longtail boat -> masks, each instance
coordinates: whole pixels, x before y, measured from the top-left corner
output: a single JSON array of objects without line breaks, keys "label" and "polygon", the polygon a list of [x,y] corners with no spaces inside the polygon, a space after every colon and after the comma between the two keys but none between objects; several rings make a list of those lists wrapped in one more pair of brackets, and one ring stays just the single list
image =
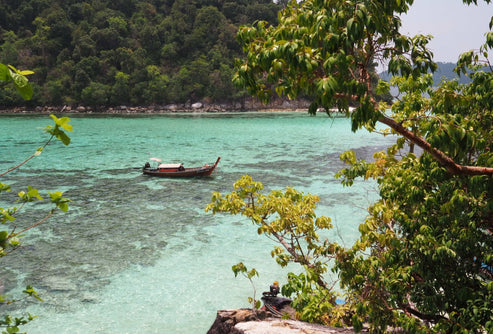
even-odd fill
[{"label": "longtail boat", "polygon": [[[152,176],[165,177],[188,177],[207,176],[211,175],[214,170],[219,162],[221,157],[218,157],[216,161],[213,165],[205,164],[204,166],[196,167],[185,168],[182,163],[175,163],[159,164],[156,168],[152,168],[149,162],[146,163],[142,170],[143,174]],[[160,162],[160,159],[155,158],[151,158],[151,160]]]}]

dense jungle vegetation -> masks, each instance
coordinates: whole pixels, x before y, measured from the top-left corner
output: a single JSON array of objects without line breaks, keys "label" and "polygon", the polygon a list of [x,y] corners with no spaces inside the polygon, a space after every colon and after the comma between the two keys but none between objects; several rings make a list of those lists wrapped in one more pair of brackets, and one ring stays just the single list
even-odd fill
[{"label": "dense jungle vegetation", "polygon": [[102,105],[139,105],[192,102],[199,100],[221,101],[239,98],[243,94],[232,85],[232,78],[235,58],[240,57],[243,52],[236,40],[238,26],[260,20],[277,23],[277,14],[283,4],[265,0],[153,0],[149,1],[129,0],[89,0],[85,1],[63,0],[31,0],[21,1],[7,0],[0,2],[0,58],[2,63],[14,65],[17,69],[28,69],[35,72],[29,78],[34,90],[33,98],[26,103],[19,95],[12,92],[13,86],[0,90],[0,105],[6,106],[27,105],[67,105],[82,104],[95,106]]}]

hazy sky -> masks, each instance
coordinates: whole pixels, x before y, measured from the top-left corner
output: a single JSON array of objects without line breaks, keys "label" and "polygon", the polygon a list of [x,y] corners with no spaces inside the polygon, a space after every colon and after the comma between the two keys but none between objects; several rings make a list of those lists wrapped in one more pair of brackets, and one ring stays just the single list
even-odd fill
[{"label": "hazy sky", "polygon": [[[478,0],[478,6],[473,5],[467,6],[460,0],[415,0],[407,15],[401,17],[403,25],[401,32],[407,35],[423,34],[435,36],[429,45],[434,54],[434,61],[439,62],[456,62],[460,53],[479,48],[485,41],[485,35],[489,30],[488,26],[493,13],[493,3],[488,5],[481,0]],[[490,60],[493,58],[490,54]]]}]

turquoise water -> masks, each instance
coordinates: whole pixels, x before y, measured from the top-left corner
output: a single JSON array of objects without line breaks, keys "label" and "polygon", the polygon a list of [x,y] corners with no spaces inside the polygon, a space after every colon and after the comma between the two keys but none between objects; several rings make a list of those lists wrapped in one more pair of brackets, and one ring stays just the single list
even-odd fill
[{"label": "turquoise water", "polygon": [[[178,114],[135,116],[71,116],[74,129],[71,146],[65,147],[59,142],[49,145],[43,154],[0,180],[13,186],[29,184],[43,191],[62,190],[71,201],[69,213],[57,215],[41,226],[26,233],[23,247],[1,261],[0,278],[6,292],[16,295],[28,284],[32,284],[44,299],[43,303],[24,301],[0,309],[2,313],[16,313],[22,306],[39,317],[23,329],[31,333],[205,333],[212,323],[218,309],[248,307],[247,298],[254,293],[248,279],[234,277],[231,266],[241,261],[251,268],[256,268],[261,276],[254,280],[257,298],[274,280],[285,282],[286,273],[299,268],[281,269],[269,255],[274,242],[257,235],[255,226],[241,217],[204,213],[213,191],[230,192],[233,184],[242,174],[249,174],[268,189],[283,189],[287,186],[319,195],[321,199],[317,212],[331,217],[335,227],[327,236],[349,246],[358,236],[357,227],[366,214],[365,208],[376,198],[376,187],[372,182],[358,183],[350,188],[343,188],[333,175],[343,166],[338,157],[344,150],[353,149],[363,158],[390,143],[390,139],[365,132],[351,133],[349,120],[341,118],[330,119],[323,115],[311,117],[304,113],[278,113],[204,114]],[[32,153],[43,142],[42,128],[52,121],[46,116],[0,116],[0,170],[5,170]],[[152,156],[167,162],[183,162],[185,167],[213,163],[219,155],[222,159],[212,177],[200,179],[160,179],[141,175],[139,168]],[[21,227],[42,215],[48,206],[42,204],[29,207],[17,221]]]}]

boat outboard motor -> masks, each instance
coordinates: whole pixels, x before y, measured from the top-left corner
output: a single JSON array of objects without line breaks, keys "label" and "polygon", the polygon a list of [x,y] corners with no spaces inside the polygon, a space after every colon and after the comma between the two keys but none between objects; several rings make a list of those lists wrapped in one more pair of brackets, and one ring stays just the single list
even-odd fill
[{"label": "boat outboard motor", "polygon": [[270,289],[269,293],[270,295],[276,297],[278,293],[279,295],[280,290],[279,285],[277,281],[274,281],[272,285],[270,285]]},{"label": "boat outboard motor", "polygon": [[270,290],[267,292],[263,292],[261,299],[264,303],[265,309],[269,311],[275,315],[281,317],[286,313],[293,313],[290,305],[292,300],[287,298],[281,297],[277,297],[280,291],[279,285],[277,281],[276,281],[270,286]]}]

